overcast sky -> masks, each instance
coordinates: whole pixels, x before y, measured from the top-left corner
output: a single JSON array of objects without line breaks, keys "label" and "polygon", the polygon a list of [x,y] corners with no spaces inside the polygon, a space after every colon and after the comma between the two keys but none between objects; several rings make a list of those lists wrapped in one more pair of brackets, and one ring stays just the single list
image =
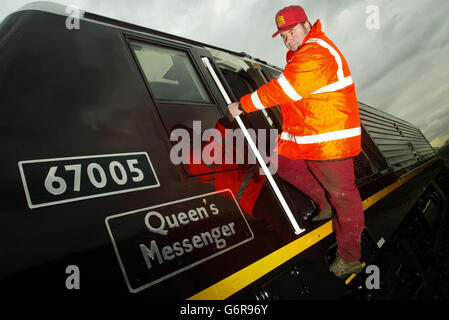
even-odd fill
[{"label": "overcast sky", "polygon": [[[305,0],[301,1],[281,0],[96,0],[56,0],[52,2],[76,6],[83,10],[121,20],[239,52],[243,51],[280,67],[284,68],[286,50],[280,38],[270,38],[275,30],[274,17],[277,11],[286,6],[294,4],[302,4],[312,24],[319,18],[323,24],[323,30],[342,52],[349,64],[356,86],[357,96],[359,101],[392,114],[417,126],[434,146],[441,146],[449,137],[449,0]],[[25,0],[0,0],[0,21],[10,13],[30,2]]]}]

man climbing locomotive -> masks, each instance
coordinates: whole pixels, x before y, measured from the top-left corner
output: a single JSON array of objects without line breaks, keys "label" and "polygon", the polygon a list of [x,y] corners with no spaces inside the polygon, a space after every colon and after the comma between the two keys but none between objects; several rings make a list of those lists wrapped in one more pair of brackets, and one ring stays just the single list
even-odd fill
[{"label": "man climbing locomotive", "polygon": [[364,225],[364,215],[360,195],[355,183],[353,157],[361,152],[361,132],[359,111],[355,88],[347,62],[335,44],[322,32],[320,20],[311,25],[303,8],[297,5],[284,8],[277,13],[275,18],[278,31],[274,33],[272,38],[280,34],[287,49],[287,64],[281,76],[264,85],[251,94],[243,96],[240,100],[227,106],[233,118],[243,113],[253,112],[280,105],[283,121],[283,126],[278,145],[278,175],[305,193],[320,206],[320,211],[311,221],[321,221],[332,217],[332,205],[337,213],[336,238],[338,247],[335,261],[331,264],[330,269],[336,276],[342,278],[361,271],[361,235]]}]

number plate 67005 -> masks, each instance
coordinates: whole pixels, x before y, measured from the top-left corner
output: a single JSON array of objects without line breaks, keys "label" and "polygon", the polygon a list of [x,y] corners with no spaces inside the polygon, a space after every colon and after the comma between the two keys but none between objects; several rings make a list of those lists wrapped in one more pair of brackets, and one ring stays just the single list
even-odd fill
[{"label": "number plate 67005", "polygon": [[20,161],[18,164],[28,204],[31,209],[46,206],[127,192],[156,187],[160,185],[147,152],[132,153],[86,156],[50,159]]}]

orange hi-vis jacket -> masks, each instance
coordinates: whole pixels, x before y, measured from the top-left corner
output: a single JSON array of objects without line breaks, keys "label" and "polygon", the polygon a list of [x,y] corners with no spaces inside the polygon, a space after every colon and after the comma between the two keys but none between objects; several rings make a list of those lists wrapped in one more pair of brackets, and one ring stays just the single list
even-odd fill
[{"label": "orange hi-vis jacket", "polygon": [[278,154],[294,159],[319,160],[329,160],[346,158],[354,156],[361,152],[361,128],[358,105],[355,88],[347,62],[337,47],[327,37],[321,30],[321,24],[318,19],[297,51],[287,53],[287,64],[281,76],[264,85],[251,94],[243,96],[240,101],[242,107],[245,112],[253,112],[280,104],[283,121],[283,132],[279,137]]}]

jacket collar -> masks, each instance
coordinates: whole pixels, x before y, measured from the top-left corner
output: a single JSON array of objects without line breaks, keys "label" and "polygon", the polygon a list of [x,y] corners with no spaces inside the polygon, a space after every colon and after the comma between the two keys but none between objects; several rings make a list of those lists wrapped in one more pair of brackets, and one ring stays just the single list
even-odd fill
[{"label": "jacket collar", "polygon": [[298,49],[295,52],[288,50],[286,58],[288,64],[295,53],[299,53],[300,50],[309,39],[314,38],[320,38],[324,35],[321,29],[321,23],[319,19],[318,19],[312,27],[310,31],[303,40],[303,41]]},{"label": "jacket collar", "polygon": [[321,29],[321,23],[319,19],[318,19],[312,27],[310,31],[303,40],[303,41],[300,46],[301,49],[303,46],[309,39],[314,38],[319,38],[321,37],[323,33]]}]

